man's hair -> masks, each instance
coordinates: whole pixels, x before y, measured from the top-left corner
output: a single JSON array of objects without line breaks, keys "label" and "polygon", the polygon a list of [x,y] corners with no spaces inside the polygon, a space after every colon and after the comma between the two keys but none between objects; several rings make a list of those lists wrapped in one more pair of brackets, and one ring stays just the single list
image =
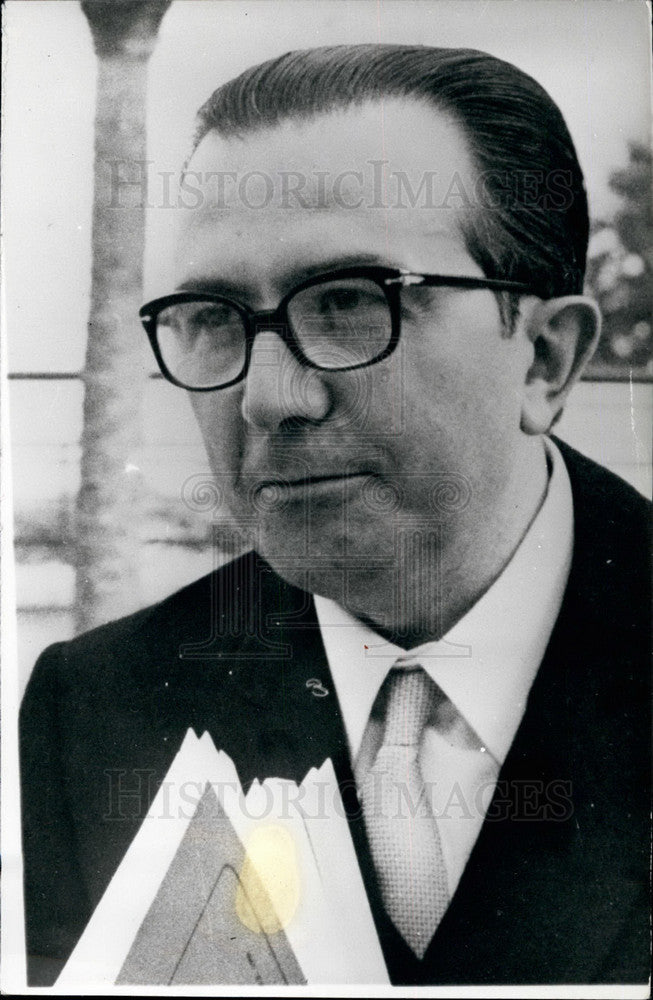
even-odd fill
[{"label": "man's hair", "polygon": [[363,44],[297,50],[253,67],[217,89],[199,111],[193,151],[211,130],[227,137],[271,128],[288,120],[310,120],[322,114],[389,98],[413,98],[445,114],[460,126],[470,148],[477,174],[476,193],[483,193],[476,208],[463,214],[463,226],[469,252],[488,277],[526,282],[542,299],[582,292],[589,227],[587,203],[582,172],[563,115],[544,89],[531,77],[509,63],[479,51],[418,46]]}]

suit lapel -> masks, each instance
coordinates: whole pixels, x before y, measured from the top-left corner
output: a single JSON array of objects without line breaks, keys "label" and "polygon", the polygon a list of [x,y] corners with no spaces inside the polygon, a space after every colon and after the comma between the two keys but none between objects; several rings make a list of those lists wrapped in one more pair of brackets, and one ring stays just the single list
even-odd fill
[{"label": "suit lapel", "polygon": [[[197,687],[199,674],[210,701],[195,719],[195,727],[210,731],[218,749],[224,749],[234,760],[244,786],[257,777],[277,776],[300,782],[311,767],[319,766],[330,756],[338,768],[348,761],[347,744],[339,707],[311,597],[284,582],[262,561],[251,553],[231,568],[228,577],[220,570],[213,579],[212,621],[237,622],[236,627],[209,629],[215,640],[193,650],[189,644],[180,643],[187,650],[178,671],[176,689]],[[188,627],[190,635],[196,625]]]},{"label": "suit lapel", "polygon": [[526,712],[500,774],[498,784],[485,821],[453,899],[424,961],[425,982],[556,982],[555,970],[564,970],[571,952],[576,952],[578,942],[559,935],[559,914],[569,908],[564,894],[577,891],[578,885],[569,883],[570,864],[581,870],[587,866],[577,835],[572,801],[573,775],[570,765],[568,717],[564,686],[558,683],[567,668],[557,641],[552,641],[532,690]]}]

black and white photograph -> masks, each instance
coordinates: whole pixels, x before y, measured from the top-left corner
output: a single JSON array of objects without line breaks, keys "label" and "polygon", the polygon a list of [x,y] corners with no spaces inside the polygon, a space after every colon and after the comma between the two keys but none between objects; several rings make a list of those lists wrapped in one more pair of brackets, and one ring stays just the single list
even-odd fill
[{"label": "black and white photograph", "polygon": [[648,997],[650,977],[651,626],[650,545],[653,383],[653,201],[650,3],[631,0],[6,0],[2,13],[2,991],[12,994],[406,996]]}]

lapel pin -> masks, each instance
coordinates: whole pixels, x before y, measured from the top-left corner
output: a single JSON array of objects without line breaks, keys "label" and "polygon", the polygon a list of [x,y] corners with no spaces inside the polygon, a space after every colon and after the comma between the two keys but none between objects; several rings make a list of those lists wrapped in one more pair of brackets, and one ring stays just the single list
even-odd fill
[{"label": "lapel pin", "polygon": [[314,697],[322,698],[327,696],[329,692],[322,684],[320,680],[316,678],[311,678],[306,681],[306,688],[311,690]]}]

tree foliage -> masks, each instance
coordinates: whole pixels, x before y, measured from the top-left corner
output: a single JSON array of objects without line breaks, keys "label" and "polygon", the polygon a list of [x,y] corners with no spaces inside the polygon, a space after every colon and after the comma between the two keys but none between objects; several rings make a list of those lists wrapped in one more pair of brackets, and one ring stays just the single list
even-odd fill
[{"label": "tree foliage", "polygon": [[644,146],[634,142],[629,145],[629,162],[624,168],[613,171],[609,186],[619,197],[621,202],[611,221],[600,221],[594,224],[590,241],[587,285],[598,301],[604,317],[603,333],[592,367],[596,375],[653,376],[652,352],[653,342],[652,324],[653,304],[653,207],[652,190],[653,176],[651,151]]}]

